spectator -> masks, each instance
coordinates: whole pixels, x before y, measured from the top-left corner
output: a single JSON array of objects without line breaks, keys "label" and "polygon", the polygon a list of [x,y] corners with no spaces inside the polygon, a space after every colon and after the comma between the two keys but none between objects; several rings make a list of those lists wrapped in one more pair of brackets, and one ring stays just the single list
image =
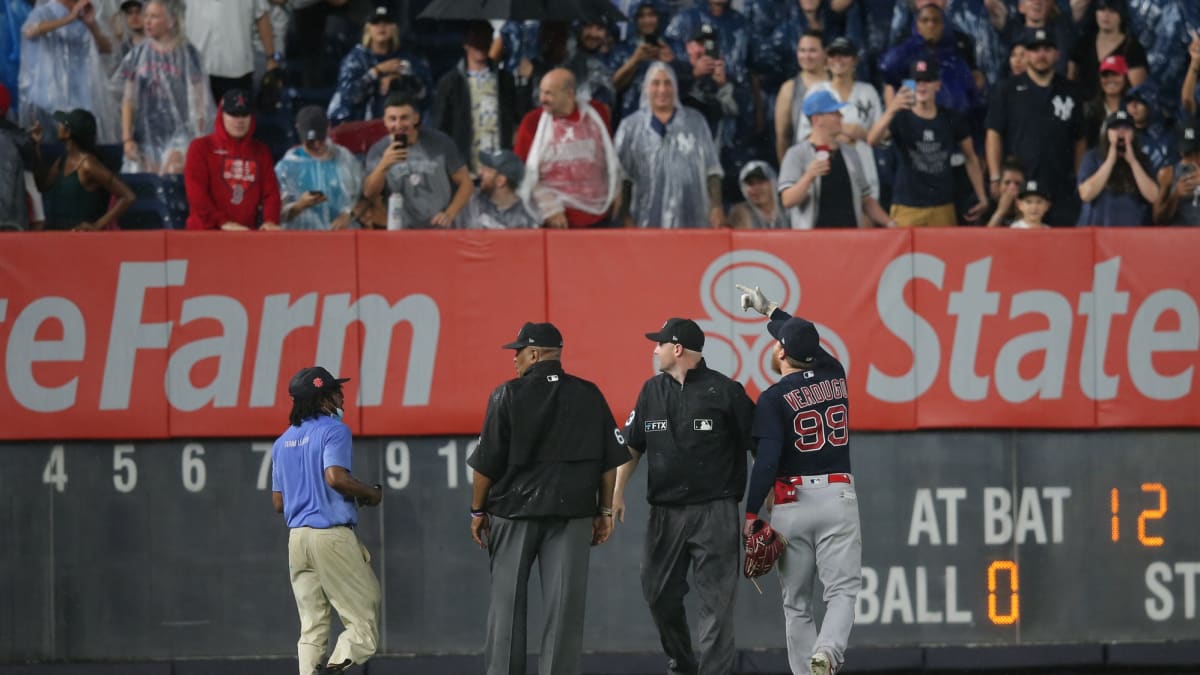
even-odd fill
[{"label": "spectator", "polygon": [[1025,183],[1024,170],[1019,160],[1014,157],[1008,157],[1002,165],[999,183],[999,196],[993,211],[989,216],[986,227],[1009,227],[1019,216],[1017,209],[1018,196]]},{"label": "spectator", "polygon": [[802,138],[799,134],[800,130],[807,130],[807,121],[803,113],[803,101],[810,90],[830,80],[827,64],[828,56],[820,33],[810,32],[802,35],[797,43],[796,54],[800,69],[798,74],[780,86],[776,101],[774,121],[776,134],[776,151],[778,159],[781,163],[787,150],[796,142]]},{"label": "spectator", "polygon": [[1024,74],[1027,68],[1027,59],[1025,47],[1022,43],[1017,42],[1010,47],[1008,63],[1008,70],[1001,79],[1002,81]]},{"label": "spectator", "polygon": [[931,60],[918,60],[913,65],[911,74],[916,86],[915,92],[902,88],[892,99],[885,113],[870,131],[867,142],[878,143],[888,133],[894,139],[899,164],[892,192],[891,218],[901,227],[956,226],[958,221],[955,205],[954,167],[959,159],[964,163],[977,201],[966,215],[972,221],[983,214],[988,204],[982,173],[966,121],[952,110],[940,110],[935,101],[941,83],[936,62]]},{"label": "spectator", "polygon": [[54,112],[58,139],[66,148],[65,155],[56,159],[47,171],[39,153],[43,130],[37,123],[31,133],[35,157],[37,186],[44,196],[46,229],[92,231],[115,228],[117,220],[135,200],[133,192],[99,160],[96,154],[96,121],[92,113],[79,108],[68,112]]},{"label": "spectator", "polygon": [[421,116],[415,101],[399,93],[392,93],[385,102],[384,122],[389,134],[373,145],[367,153],[366,165],[373,168],[363,181],[363,194],[369,200],[398,193],[403,199],[402,228],[409,229],[448,228],[469,200],[473,189],[470,173],[453,140],[435,128],[421,128]]},{"label": "spectator", "polygon": [[487,58],[487,50],[491,41],[492,29],[488,23],[480,21],[469,24],[464,36],[464,57],[453,70],[448,71],[438,80],[431,116],[431,126],[449,135],[454,141],[461,156],[468,159],[472,170],[479,170],[479,153],[490,153],[511,148],[514,135],[517,100],[514,81],[510,72],[500,69]]},{"label": "spectator", "polygon": [[7,119],[10,106],[10,95],[7,87],[0,83],[0,230],[29,230],[30,220],[27,205],[27,196],[25,172],[35,170],[35,157],[32,139],[25,131]]},{"label": "spectator", "polygon": [[383,117],[385,102],[393,92],[415,103],[418,112],[422,111],[433,88],[432,74],[428,62],[421,56],[402,49],[396,17],[388,5],[377,6],[363,29],[362,44],[355,46],[343,59],[339,70],[337,88],[329,104],[328,115],[334,126],[343,122],[376,119]]},{"label": "spectator", "polygon": [[585,104],[577,100],[574,77],[569,70],[559,68],[551,71],[543,77],[540,86],[541,107],[531,111],[523,118],[518,131],[515,147],[515,153],[526,162],[526,176],[520,192],[524,198],[532,200],[536,216],[548,227],[602,227],[608,224],[609,210],[617,194],[619,163],[610,135],[610,112],[601,104],[591,100]]},{"label": "spectator", "polygon": [[1065,77],[1068,73],[1069,56],[1073,53],[1077,40],[1077,32],[1071,16],[1060,13],[1056,0],[1019,0],[1017,5],[1018,13],[1009,15],[1002,34],[1003,42],[1013,49],[1020,47],[1023,34],[1028,29],[1043,29],[1047,31],[1058,50],[1058,58],[1055,63],[1055,69],[1058,74]]},{"label": "spectator", "polygon": [[1127,65],[1127,76],[1132,86],[1140,85],[1146,80],[1148,73],[1146,52],[1134,36],[1128,33],[1128,21],[1124,11],[1124,0],[1094,0],[1095,31],[1080,38],[1070,57],[1068,77],[1077,83],[1081,100],[1089,100],[1096,92],[1101,63],[1109,56],[1121,56]]},{"label": "spectator", "polygon": [[1029,67],[1026,73],[1004,83],[994,92],[987,118],[986,158],[993,198],[998,198],[1001,158],[1015,155],[1025,167],[1027,180],[1036,181],[1051,196],[1052,210],[1047,222],[1069,224],[1077,220],[1079,205],[1074,176],[1085,149],[1080,105],[1073,86],[1054,71],[1057,49],[1050,34],[1042,28],[1028,31],[1023,41],[1027,49]]},{"label": "spectator", "polygon": [[662,62],[656,62],[648,69],[639,112],[623,120],[616,135],[615,147],[625,177],[620,221],[627,227],[674,229],[678,228],[719,227],[725,224],[721,193],[722,169],[719,156],[703,116],[695,110],[680,106],[674,70]]},{"label": "spectator", "polygon": [[289,230],[339,230],[353,227],[352,213],[362,189],[363,175],[361,164],[348,149],[328,140],[329,122],[321,106],[306,106],[296,116],[296,126],[301,145],[290,149],[275,167],[281,195],[283,228]]},{"label": "spectator", "polygon": [[102,142],[112,142],[116,139],[115,111],[104,83],[107,79],[99,56],[112,51],[111,42],[100,26],[91,0],[50,0],[31,11],[22,28],[19,80],[18,110],[20,123],[28,129],[36,122],[48,129],[58,126],[52,113],[58,110],[85,109],[96,115],[100,125],[96,131],[97,139]]},{"label": "spectator", "polygon": [[[956,54],[968,65],[974,79],[975,90],[982,91],[997,78],[1006,52],[999,35],[1008,19],[1008,11],[1005,3],[994,0],[902,0],[896,2],[893,18],[891,45],[901,44],[912,36],[918,36],[922,31],[919,14],[926,6],[933,6],[941,10],[946,25],[940,46]],[[901,64],[900,75],[905,74],[908,64]],[[944,72],[948,65],[943,58],[942,66]],[[927,24],[926,31],[933,25]]]},{"label": "spectator", "polygon": [[267,70],[278,68],[267,0],[224,0],[220,2],[194,2],[189,5],[185,24],[187,40],[202,54],[204,71],[208,74],[214,100],[222,100],[226,91],[237,90],[247,92],[252,89],[255,60],[252,33],[256,30],[267,55]]},{"label": "spectator", "polygon": [[719,144],[725,141],[731,142],[737,131],[739,105],[733,82],[729,80],[725,67],[716,50],[718,43],[715,30],[710,24],[704,24],[687,42],[688,65],[685,69],[684,83],[681,87],[681,99],[684,104],[701,112]]},{"label": "spectator", "polygon": [[656,4],[650,0],[640,0],[636,5],[633,35],[614,47],[611,56],[611,62],[615,68],[612,81],[619,98],[620,117],[624,118],[638,111],[646,72],[653,63],[662,62],[677,68],[683,62],[675,58],[674,52],[662,36],[661,14]]},{"label": "spectator", "polygon": [[[796,64],[792,57],[793,49],[805,34],[819,35],[826,43],[840,37],[848,37],[845,12],[835,11],[828,0],[787,0],[773,19],[770,30],[756,36],[755,60],[758,68],[764,72],[764,89],[775,92],[775,86],[795,76]],[[838,5],[846,4],[843,0],[839,0]]]},{"label": "spectator", "polygon": [[22,38],[21,29],[33,7],[33,3],[28,0],[4,0],[3,8],[0,12],[0,83],[7,88],[12,99],[11,109],[19,111],[19,81],[21,42]]},{"label": "spectator", "polygon": [[280,229],[280,194],[270,151],[266,145],[254,139],[255,120],[251,113],[249,94],[241,89],[229,89],[222,98],[217,122],[212,133],[195,139],[188,148],[185,171],[185,183],[189,209],[186,227],[191,230],[214,230],[235,231]]},{"label": "spectator", "polygon": [[111,17],[112,36],[117,40],[118,44],[116,51],[119,58],[123,60],[128,53],[145,39],[144,14],[144,3],[140,0],[124,0],[119,7],[119,12]]},{"label": "spectator", "polygon": [[[540,85],[545,75],[555,68],[566,67],[570,56],[569,47],[570,32],[568,24],[563,21],[544,21],[530,28],[526,22],[524,44],[533,43],[532,57],[527,57],[523,54],[518,61],[516,72],[517,95],[521,104],[533,107],[540,105]],[[528,46],[522,46],[526,54],[530,51]]]},{"label": "spectator", "polygon": [[1030,180],[1025,182],[1018,193],[1017,206],[1021,217],[1011,223],[1010,227],[1016,229],[1042,229],[1048,227],[1044,219],[1048,212],[1051,205],[1049,193],[1040,188],[1038,182]]},{"label": "spectator", "polygon": [[745,201],[734,205],[730,211],[730,222],[734,229],[790,229],[791,225],[787,215],[779,201],[776,173],[766,162],[755,160],[744,165],[739,175],[741,190]]},{"label": "spectator", "polygon": [[[832,80],[815,84],[811,91],[826,89],[833,93],[836,100],[847,104],[843,111],[841,140],[850,144],[859,155],[861,164],[871,187],[871,193],[878,201],[880,193],[880,182],[874,152],[866,140],[869,131],[883,113],[878,91],[871,84],[854,80],[858,63],[858,48],[849,38],[839,37],[830,42],[826,50]],[[809,131],[807,119],[801,116],[799,139],[807,138]]]},{"label": "spectator", "polygon": [[575,75],[581,97],[594,99],[612,109],[615,105],[615,91],[612,81],[613,72],[610,53],[610,28],[606,20],[598,14],[579,20],[574,53],[569,57],[566,66]]},{"label": "spectator", "polygon": [[1193,123],[1182,130],[1180,148],[1181,159],[1173,166],[1164,167],[1158,174],[1160,201],[1155,205],[1154,222],[1162,224],[1200,226],[1200,124]]},{"label": "spectator", "polygon": [[1112,55],[1105,58],[1100,67],[1100,86],[1093,97],[1085,102],[1083,114],[1086,146],[1091,150],[1099,141],[1103,132],[1103,125],[1110,115],[1123,108],[1125,96],[1130,87],[1127,75],[1127,64],[1121,55]]},{"label": "spectator", "polygon": [[1194,117],[1197,113],[1198,103],[1200,103],[1200,85],[1198,81],[1200,77],[1200,32],[1193,30],[1191,34],[1191,39],[1188,49],[1189,63],[1182,87],[1181,94],[1181,109],[1189,115]]},{"label": "spectator", "polygon": [[803,111],[810,121],[812,130],[808,142],[800,142],[790,148],[784,158],[779,179],[780,196],[783,207],[789,210],[789,216],[793,229],[844,227],[869,227],[873,222],[891,227],[896,226],[872,196],[857,154],[852,147],[837,141],[841,128],[841,109],[846,105],[837,101],[829,91],[815,91],[804,100]]},{"label": "spectator", "polygon": [[[744,16],[729,7],[729,0],[706,0],[679,12],[668,25],[665,35],[675,49],[677,58],[690,61],[692,65],[692,86],[680,85],[680,94],[685,104],[697,107],[688,101],[689,96],[710,109],[717,100],[722,114],[721,123],[713,133],[719,148],[733,148],[735,140],[743,140],[752,131],[756,103],[754,98],[748,66],[750,43],[750,26]],[[714,117],[711,113],[705,113],[711,127]]]},{"label": "spectator", "polygon": [[177,17],[169,0],[150,0],[145,9],[145,31],[148,39],[133,47],[122,63],[118,75],[124,89],[121,120],[126,172],[178,174],[183,172],[187,148],[192,140],[208,131],[215,114],[207,79],[202,67],[199,52],[181,36]]},{"label": "spectator", "polygon": [[974,115],[982,103],[980,94],[983,77],[975,65],[973,51],[959,40],[957,34],[946,30],[944,10],[938,3],[931,3],[923,6],[917,13],[916,34],[886,53],[881,60],[881,68],[885,85],[885,101],[890,102],[891,97],[907,75],[914,61],[931,58],[938,61],[943,86],[939,89],[937,104],[940,108],[953,110],[964,115]]},{"label": "spectator", "polygon": [[455,225],[461,229],[523,229],[539,227],[537,222],[516,193],[516,189],[522,182],[525,170],[523,162],[511,151],[503,150],[495,152],[480,152],[479,189],[474,192],[466,208],[458,215]]},{"label": "spectator", "polygon": [[1148,171],[1148,160],[1138,150],[1134,140],[1133,121],[1126,111],[1118,111],[1107,119],[1105,133],[1097,147],[1084,156],[1079,172],[1079,194],[1083,204],[1078,223],[1082,226],[1132,226],[1152,224],[1152,205],[1159,201],[1159,188]]},{"label": "spectator", "polygon": [[1153,107],[1158,99],[1152,84],[1143,84],[1128,90],[1125,100],[1125,108],[1134,124],[1135,143],[1138,149],[1149,161],[1148,172],[1155,177],[1161,169],[1174,163],[1178,159],[1175,155],[1175,134],[1155,111]]}]

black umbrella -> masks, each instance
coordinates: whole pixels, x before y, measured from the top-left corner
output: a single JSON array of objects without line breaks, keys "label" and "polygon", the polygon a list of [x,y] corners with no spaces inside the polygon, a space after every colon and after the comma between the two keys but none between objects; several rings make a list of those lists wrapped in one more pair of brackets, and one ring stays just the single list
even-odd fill
[{"label": "black umbrella", "polygon": [[519,20],[567,21],[601,18],[610,21],[625,21],[626,17],[608,0],[433,0],[418,17],[424,19],[455,20],[487,20],[496,19]]}]

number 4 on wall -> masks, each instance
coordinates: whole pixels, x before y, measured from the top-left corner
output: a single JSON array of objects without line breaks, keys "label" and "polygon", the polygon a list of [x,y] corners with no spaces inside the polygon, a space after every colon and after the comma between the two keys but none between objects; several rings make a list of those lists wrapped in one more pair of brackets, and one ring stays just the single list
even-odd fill
[{"label": "number 4 on wall", "polygon": [[57,492],[61,493],[65,491],[65,486],[68,480],[65,468],[65,454],[63,445],[56,445],[51,450],[50,454],[43,470],[42,479],[43,483],[49,485],[54,485]]}]

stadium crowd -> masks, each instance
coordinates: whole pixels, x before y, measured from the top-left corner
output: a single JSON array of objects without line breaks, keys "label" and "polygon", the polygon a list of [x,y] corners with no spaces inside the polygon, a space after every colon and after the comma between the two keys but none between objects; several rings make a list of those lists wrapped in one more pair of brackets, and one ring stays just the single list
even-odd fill
[{"label": "stadium crowd", "polygon": [[582,15],[575,22],[445,21],[416,18],[427,1],[357,0],[0,0],[0,230],[217,229],[720,227],[785,229],[978,225],[994,227],[1200,225],[1200,1],[1165,0],[617,0],[626,21]]}]

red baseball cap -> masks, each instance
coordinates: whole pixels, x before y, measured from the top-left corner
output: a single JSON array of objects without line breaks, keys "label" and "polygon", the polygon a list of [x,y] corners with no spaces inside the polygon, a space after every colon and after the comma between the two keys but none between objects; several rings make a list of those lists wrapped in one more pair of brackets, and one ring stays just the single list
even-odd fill
[{"label": "red baseball cap", "polygon": [[1122,75],[1126,75],[1128,71],[1127,63],[1124,57],[1120,55],[1110,55],[1101,62],[1099,70],[1100,73],[1109,72],[1113,72]]}]

